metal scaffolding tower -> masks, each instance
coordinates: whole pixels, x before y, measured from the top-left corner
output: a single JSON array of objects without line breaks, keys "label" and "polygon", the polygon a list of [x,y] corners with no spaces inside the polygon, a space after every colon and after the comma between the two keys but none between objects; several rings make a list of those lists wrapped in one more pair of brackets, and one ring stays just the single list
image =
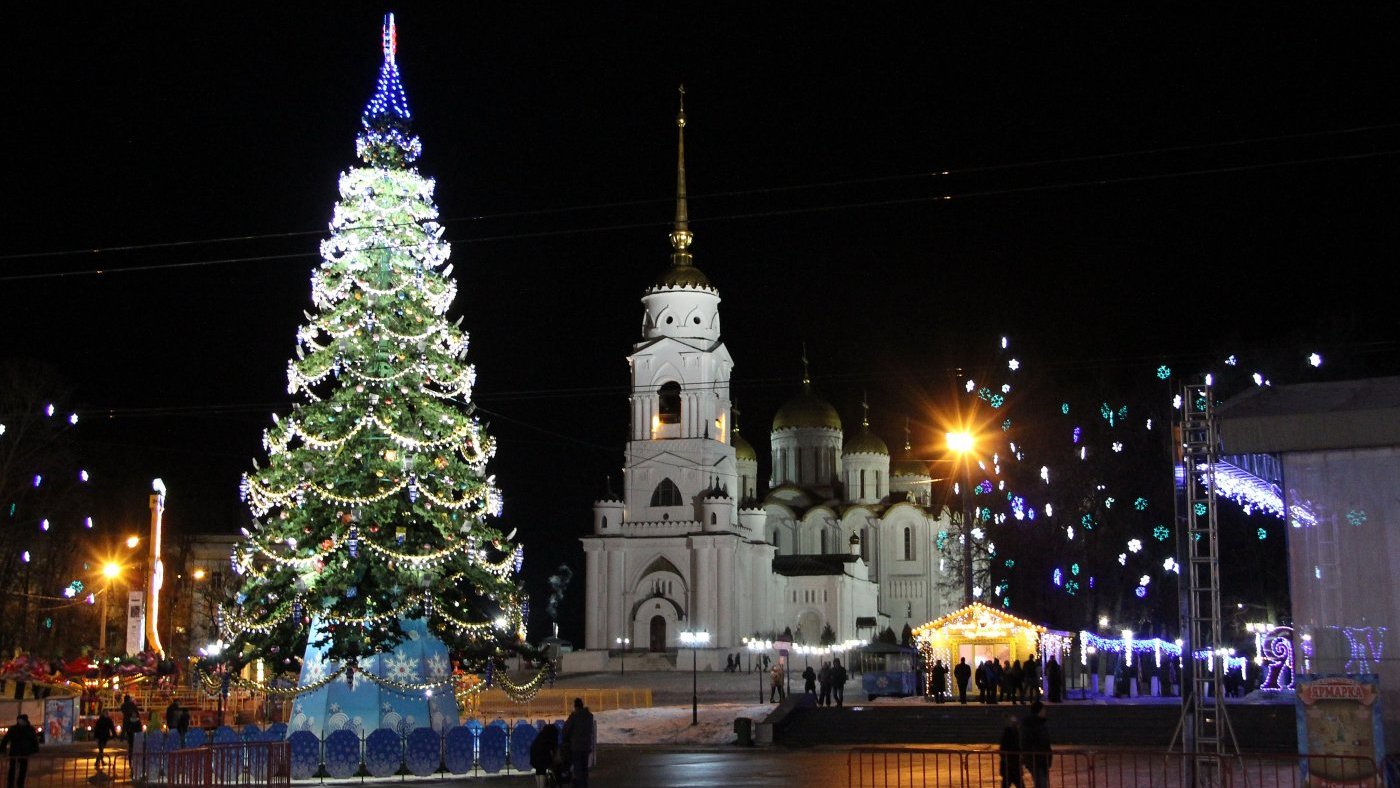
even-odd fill
[{"label": "metal scaffolding tower", "polygon": [[[1182,629],[1183,708],[1178,730],[1181,736],[1183,754],[1191,759],[1183,773],[1189,785],[1222,786],[1227,778],[1224,756],[1239,753],[1223,699],[1224,654],[1220,652],[1222,638],[1219,552],[1215,476],[1219,445],[1212,389],[1208,382],[1183,386],[1177,452],[1178,470],[1178,522],[1183,528],[1186,556]],[[1201,670],[1192,655],[1208,650],[1207,670]]]}]

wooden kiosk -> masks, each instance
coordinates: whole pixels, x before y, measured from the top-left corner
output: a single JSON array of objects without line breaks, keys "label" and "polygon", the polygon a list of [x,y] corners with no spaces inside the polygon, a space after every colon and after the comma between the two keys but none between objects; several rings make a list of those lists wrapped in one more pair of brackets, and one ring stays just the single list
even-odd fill
[{"label": "wooden kiosk", "polygon": [[[1073,634],[1050,629],[980,603],[975,602],[958,610],[915,628],[912,633],[927,666],[931,666],[939,659],[948,667],[950,680],[952,668],[963,658],[974,668],[984,660],[998,659],[1004,664],[1018,660],[1023,661],[1035,656],[1055,654],[1061,662],[1072,644]],[[931,682],[931,670],[926,675]],[[932,687],[925,687],[926,694]]]}]

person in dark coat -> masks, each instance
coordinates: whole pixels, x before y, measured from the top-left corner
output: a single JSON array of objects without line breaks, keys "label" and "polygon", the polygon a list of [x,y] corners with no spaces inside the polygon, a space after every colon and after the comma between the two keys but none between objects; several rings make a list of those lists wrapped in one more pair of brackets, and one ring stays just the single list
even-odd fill
[{"label": "person in dark coat", "polygon": [[105,713],[99,713],[93,727],[93,735],[98,747],[98,760],[100,765],[107,743],[116,733],[116,727],[109,714]]},{"label": "person in dark coat", "polygon": [[1063,678],[1061,668],[1054,655],[1050,655],[1045,669],[1048,687],[1048,700],[1052,703],[1062,702]]},{"label": "person in dark coat", "polygon": [[1026,765],[1031,773],[1035,788],[1049,785],[1048,777],[1052,761],[1051,746],[1047,728],[1045,708],[1041,702],[1031,703],[1028,714],[1021,726],[1021,743]]},{"label": "person in dark coat", "polygon": [[967,665],[965,657],[961,657],[958,665],[954,667],[953,673],[958,687],[959,699],[959,703],[966,704],[967,700],[967,689],[972,673],[971,667]]},{"label": "person in dark coat", "polygon": [[1022,700],[1032,702],[1041,700],[1041,681],[1038,657],[1033,656],[1022,665]]},{"label": "person in dark coat", "polygon": [[840,659],[833,659],[831,671],[831,676],[832,696],[837,707],[843,706],[844,692],[844,687],[848,680],[848,674],[845,668],[841,664]]},{"label": "person in dark coat", "polygon": [[976,685],[978,696],[978,703],[988,703],[987,685],[989,669],[990,665],[989,661],[984,661],[978,664],[974,672],[974,681]]},{"label": "person in dark coat", "polygon": [[595,724],[593,716],[580,697],[573,701],[574,709],[565,723],[563,734],[563,746],[566,752],[572,781],[575,788],[588,788],[588,773],[591,763],[595,738]]},{"label": "person in dark coat", "polygon": [[808,664],[804,669],[802,676],[804,680],[804,692],[808,694],[816,695],[817,691],[816,686],[817,675],[813,668]]},{"label": "person in dark coat", "polygon": [[1003,700],[1008,700],[1013,704],[1019,705],[1022,701],[1020,696],[1022,672],[1019,660],[1010,663],[1004,670],[1001,677],[1001,696]]},{"label": "person in dark coat", "polygon": [[185,745],[187,733],[191,723],[191,716],[188,708],[181,707],[179,715],[177,719],[176,728],[179,734],[179,738],[181,747]]},{"label": "person in dark coat", "polygon": [[531,746],[529,755],[531,768],[535,769],[535,783],[538,788],[543,788],[547,785],[549,777],[553,772],[557,779],[558,773],[559,743],[560,733],[558,727],[552,723],[545,726],[536,737]]},{"label": "person in dark coat", "polygon": [[826,706],[830,705],[831,697],[831,672],[830,663],[824,661],[818,675],[819,693],[817,705],[822,706]]},{"label": "person in dark coat", "polygon": [[9,764],[7,788],[24,788],[29,764],[29,756],[36,754],[40,748],[36,729],[31,725],[27,714],[19,714],[16,721],[0,740],[0,751],[9,754]]},{"label": "person in dark coat", "polygon": [[122,716],[122,732],[127,741],[129,752],[134,752],[134,742],[137,733],[141,732],[140,708],[135,701],[129,694],[125,696],[120,708]]},{"label": "person in dark coat", "polygon": [[180,706],[177,700],[173,698],[165,711],[166,730],[173,733],[177,728],[180,710]]},{"label": "person in dark coat", "polygon": [[[1002,731],[998,747],[1001,777],[1001,788],[1006,788],[1013,785],[1019,788],[1025,788],[1022,773],[1021,751],[1022,747],[1020,724],[1014,715],[1008,715],[1005,719],[1005,726]],[[1041,788],[1038,782],[1035,788]]]},{"label": "person in dark coat", "polygon": [[947,688],[948,671],[939,658],[931,670],[932,686],[932,693],[937,703],[943,703]]}]

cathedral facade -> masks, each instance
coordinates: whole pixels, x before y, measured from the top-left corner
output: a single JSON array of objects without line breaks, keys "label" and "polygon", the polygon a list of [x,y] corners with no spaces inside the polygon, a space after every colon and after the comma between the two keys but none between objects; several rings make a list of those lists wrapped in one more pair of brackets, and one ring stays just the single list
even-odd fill
[{"label": "cathedral facade", "polygon": [[742,649],[745,637],[773,638],[788,629],[796,641],[816,645],[827,627],[837,642],[872,637],[885,628],[915,627],[961,606],[961,585],[946,574],[934,542],[956,532],[946,508],[934,505],[928,464],[909,457],[908,439],[898,460],[863,418],[861,427],[846,434],[836,409],[815,391],[805,372],[799,391],[775,413],[770,434],[771,478],[759,485],[757,454],[735,425],[729,386],[734,363],[721,337],[718,291],[693,263],[685,188],[684,106],[678,116],[677,204],[670,264],[643,294],[642,337],[629,356],[631,388],[623,493],[595,502],[592,533],[581,539],[585,554],[585,652],[620,649],[663,652],[680,647],[682,631],[706,632],[710,649],[728,654]]}]

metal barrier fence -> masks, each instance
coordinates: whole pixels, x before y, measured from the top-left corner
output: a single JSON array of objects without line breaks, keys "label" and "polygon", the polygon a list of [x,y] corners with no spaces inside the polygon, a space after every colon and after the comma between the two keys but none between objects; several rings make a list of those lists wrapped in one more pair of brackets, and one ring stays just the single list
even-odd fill
[{"label": "metal barrier fence", "polygon": [[[286,742],[246,742],[238,744],[219,745],[174,751],[168,754],[163,775],[165,784],[172,786],[289,786],[291,781],[290,748]],[[147,783],[163,781],[147,779]]]},{"label": "metal barrier fence", "polygon": [[130,765],[125,752],[116,752],[109,750],[100,761],[95,757],[75,757],[71,754],[59,753],[41,753],[22,758],[0,757],[0,775],[7,779],[12,764],[17,771],[20,767],[19,761],[23,761],[27,772],[26,788],[76,788],[80,786],[130,784],[131,778]]},{"label": "metal barrier fence", "polygon": [[652,704],[652,689],[648,687],[634,688],[592,689],[542,689],[530,700],[524,703],[518,703],[510,699],[503,690],[494,688],[486,690],[476,695],[464,711],[464,716],[516,718],[546,718],[567,717],[572,710],[573,698],[582,698],[590,710],[594,712],[628,708],[650,708]]},{"label": "metal barrier fence", "polygon": [[[1301,788],[1309,784],[1385,785],[1382,765],[1370,758],[1350,756],[1266,754],[1214,756],[1156,751],[1055,749],[1046,770],[1046,784],[1065,788],[1172,787],[1202,785],[1250,788]],[[848,754],[848,785],[852,788],[956,788],[1001,785],[1002,753],[991,749],[856,747]],[[1009,753],[1018,760],[1024,784],[1042,788],[1029,770],[1035,753]]]}]

